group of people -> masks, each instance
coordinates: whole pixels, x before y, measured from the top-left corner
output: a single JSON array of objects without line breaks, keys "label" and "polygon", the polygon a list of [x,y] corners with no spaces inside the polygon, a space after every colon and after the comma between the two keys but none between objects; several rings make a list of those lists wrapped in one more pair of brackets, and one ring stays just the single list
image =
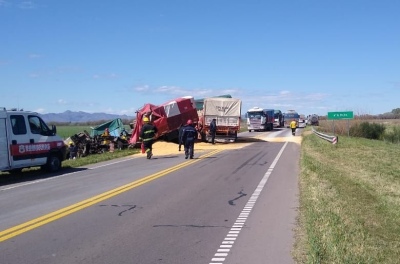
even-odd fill
[{"label": "group of people", "polygon": [[[184,148],[185,159],[194,159],[194,144],[198,136],[198,132],[194,125],[193,121],[190,118],[186,123],[186,124],[181,126],[179,130],[179,134],[178,139],[179,145],[178,150],[181,151],[181,147],[183,144]],[[141,129],[139,134],[139,138],[142,142],[142,148],[146,154],[148,160],[153,156],[152,150],[154,148],[152,147],[157,135],[158,131],[157,127],[151,123],[149,118],[146,115],[143,119],[143,125]],[[215,117],[210,124],[211,143],[215,145],[215,136],[217,128],[216,123]]]}]

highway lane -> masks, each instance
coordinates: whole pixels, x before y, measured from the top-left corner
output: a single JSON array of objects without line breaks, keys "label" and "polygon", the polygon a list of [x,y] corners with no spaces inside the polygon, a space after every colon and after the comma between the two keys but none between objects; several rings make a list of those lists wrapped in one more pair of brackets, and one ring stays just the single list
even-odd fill
[{"label": "highway lane", "polygon": [[[140,156],[91,166],[73,173],[36,182],[0,187],[0,242],[0,263],[194,263],[291,263],[290,251],[292,243],[297,203],[297,185],[299,145],[290,141],[294,139],[287,128],[265,133],[248,133],[263,140],[235,150],[209,151],[196,160],[184,160],[181,153],[147,160]],[[13,225],[29,223],[12,231]],[[49,213],[71,207],[53,216]],[[27,222],[44,215],[48,217],[35,221]],[[169,168],[176,168],[169,171],[158,173]],[[240,137],[249,136],[244,132]],[[140,180],[149,175],[146,181]],[[261,182],[265,184],[260,191]]]}]

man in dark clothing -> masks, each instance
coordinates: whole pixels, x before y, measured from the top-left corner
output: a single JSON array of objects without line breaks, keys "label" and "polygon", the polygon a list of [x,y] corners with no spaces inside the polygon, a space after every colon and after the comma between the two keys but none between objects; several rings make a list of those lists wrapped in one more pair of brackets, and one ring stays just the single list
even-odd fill
[{"label": "man in dark clothing", "polygon": [[214,144],[215,144],[215,137],[217,128],[216,124],[216,120],[217,119],[213,118],[210,124],[210,129],[211,139],[211,143]]},{"label": "man in dark clothing", "polygon": [[70,153],[70,159],[76,159],[77,155],[77,146],[73,145],[75,144],[71,142],[70,145],[69,149]]},{"label": "man in dark clothing", "polygon": [[147,154],[147,159],[149,159],[153,156],[152,150],[152,146],[156,137],[156,135],[158,131],[157,127],[150,123],[149,118],[145,116],[143,119],[144,124],[140,131],[139,138],[143,142],[145,150]]},{"label": "man in dark clothing", "polygon": [[181,127],[179,131],[179,151],[181,151],[181,146],[183,143],[184,147],[185,155],[185,159],[187,159],[190,155],[190,159],[193,159],[194,153],[194,144],[197,137],[197,131],[194,127],[192,122],[193,121],[189,119],[186,125]]}]

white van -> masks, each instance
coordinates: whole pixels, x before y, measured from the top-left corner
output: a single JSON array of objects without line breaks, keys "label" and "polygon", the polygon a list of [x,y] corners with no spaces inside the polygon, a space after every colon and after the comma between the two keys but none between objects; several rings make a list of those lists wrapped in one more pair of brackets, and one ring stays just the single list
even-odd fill
[{"label": "white van", "polygon": [[0,171],[19,172],[24,168],[40,166],[41,168],[52,172],[57,171],[62,167],[62,163],[66,158],[66,153],[67,147],[64,143],[62,138],[56,134],[56,127],[54,126],[50,129],[37,113],[28,111],[7,110],[4,108],[0,108]]}]

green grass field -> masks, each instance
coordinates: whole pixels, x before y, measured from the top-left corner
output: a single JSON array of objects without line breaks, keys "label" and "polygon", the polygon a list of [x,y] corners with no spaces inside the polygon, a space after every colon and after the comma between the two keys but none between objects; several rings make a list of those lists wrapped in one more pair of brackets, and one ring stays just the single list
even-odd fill
[{"label": "green grass field", "polygon": [[399,145],[377,140],[373,140],[341,136],[338,144],[334,145],[316,136],[307,128],[302,140],[301,159],[299,224],[296,234],[296,245],[293,253],[297,263],[400,263],[400,163],[398,159],[400,152]]},{"label": "green grass field", "polygon": [[89,133],[90,133],[91,129],[89,126],[57,126],[57,134],[64,139],[65,139],[85,130]]}]

